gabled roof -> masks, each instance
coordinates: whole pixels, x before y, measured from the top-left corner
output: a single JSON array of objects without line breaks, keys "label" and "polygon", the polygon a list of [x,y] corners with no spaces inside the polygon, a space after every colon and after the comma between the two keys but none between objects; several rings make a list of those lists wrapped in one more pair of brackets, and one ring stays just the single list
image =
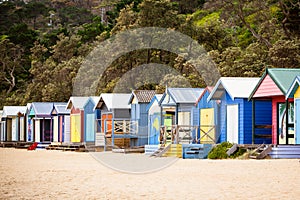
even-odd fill
[{"label": "gabled roof", "polygon": [[34,115],[37,116],[50,116],[53,109],[53,105],[55,105],[51,102],[33,102],[32,104],[31,102],[30,114],[28,115],[32,116]]},{"label": "gabled roof", "polygon": [[214,100],[220,100],[226,91],[227,92],[233,101],[236,98],[248,98],[255,87],[259,80],[259,78],[255,78],[237,77],[221,77],[218,81],[208,97],[207,101]]},{"label": "gabled roof", "polygon": [[64,115],[70,114],[70,109],[66,109],[67,103],[59,103],[61,104],[54,103],[54,108],[58,115],[59,114],[66,114]]},{"label": "gabled roof", "polygon": [[269,75],[270,77],[282,92],[285,96],[286,95],[292,83],[296,76],[300,75],[300,69],[282,68],[267,68],[254,89],[249,97],[249,99],[253,97],[253,96],[266,76]]},{"label": "gabled roof", "polygon": [[133,90],[131,96],[129,100],[129,104],[133,102],[131,101],[135,98],[137,99],[138,103],[149,103],[155,94],[155,90]]},{"label": "gabled roof", "polygon": [[25,114],[27,109],[27,107],[25,106],[4,106],[3,109],[2,117],[15,116],[19,115],[18,114],[18,113]]},{"label": "gabled roof", "polygon": [[109,110],[114,109],[130,109],[131,106],[128,103],[131,94],[119,93],[102,93],[99,100],[95,105],[94,109],[98,108],[98,109],[102,107],[102,106],[104,103]]},{"label": "gabled roof", "polygon": [[195,104],[196,105],[197,105],[207,91],[210,93],[212,92],[213,88],[213,86],[207,86],[201,93]]},{"label": "gabled roof", "polygon": [[72,109],[73,106],[76,110],[77,109],[83,110],[84,108],[84,106],[89,98],[89,97],[74,96],[70,97],[70,98],[67,104],[67,109]]},{"label": "gabled roof", "polygon": [[88,102],[91,101],[92,101],[95,106],[99,101],[100,100],[100,96],[93,96],[89,97],[89,98],[86,102],[84,106],[85,107]]},{"label": "gabled roof", "polygon": [[157,94],[153,96],[153,97],[147,106],[146,108],[147,112],[156,100],[156,102],[160,102],[160,101],[163,96],[163,94]]},{"label": "gabled roof", "polygon": [[300,85],[300,76],[296,76],[296,77],[293,81],[289,89],[286,94],[286,99],[291,98],[293,98],[293,96],[297,90]]},{"label": "gabled roof", "polygon": [[[194,104],[196,104],[195,103],[200,95],[204,90],[203,88],[167,88],[166,92],[164,94],[159,103],[161,105],[168,105],[173,106],[179,103]],[[170,98],[167,99],[165,98],[169,96]]]}]

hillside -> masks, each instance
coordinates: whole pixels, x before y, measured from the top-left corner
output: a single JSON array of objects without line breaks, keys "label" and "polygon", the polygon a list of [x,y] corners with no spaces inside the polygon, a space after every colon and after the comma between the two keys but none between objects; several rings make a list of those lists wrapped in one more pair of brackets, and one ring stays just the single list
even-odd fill
[{"label": "hillside", "polygon": [[[28,102],[37,101],[67,101],[72,94],[74,80],[82,63],[91,51],[102,42],[127,30],[146,27],[159,27],[177,31],[190,37],[202,45],[209,56],[214,62],[222,76],[260,76],[266,67],[273,67],[296,68],[300,67],[300,4],[298,0],[270,0],[266,1],[254,0],[155,0],[53,0],[33,0],[29,1],[13,0],[0,0],[0,93],[0,109],[5,105],[24,105]],[[206,83],[202,76],[203,72],[196,71],[184,56],[167,50],[151,48],[149,49],[139,49],[125,53],[118,57],[105,69],[100,81],[96,83],[97,93],[113,91],[118,82],[123,75],[144,64],[157,63],[168,67],[176,72],[163,77],[157,82],[146,82],[138,78],[131,88],[163,90],[164,86],[184,86],[186,79],[192,87],[204,87]],[[82,82],[88,82],[85,78]]]}]

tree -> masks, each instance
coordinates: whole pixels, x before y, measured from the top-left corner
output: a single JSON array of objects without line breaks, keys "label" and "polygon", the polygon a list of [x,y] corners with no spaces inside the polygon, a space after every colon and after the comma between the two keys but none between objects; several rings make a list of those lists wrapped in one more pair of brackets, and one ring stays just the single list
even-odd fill
[{"label": "tree", "polygon": [[22,63],[23,49],[18,45],[16,45],[9,41],[9,39],[4,39],[0,40],[0,64],[1,70],[0,75],[1,85],[0,87],[2,91],[6,91],[6,95],[9,95],[15,88],[17,84],[18,78],[18,74],[23,73],[25,71],[21,63]]}]

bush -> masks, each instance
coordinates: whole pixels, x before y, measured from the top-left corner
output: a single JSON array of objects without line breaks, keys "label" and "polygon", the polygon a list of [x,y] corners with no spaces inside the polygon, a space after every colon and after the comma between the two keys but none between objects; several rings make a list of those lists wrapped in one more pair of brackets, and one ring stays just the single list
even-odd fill
[{"label": "bush", "polygon": [[233,146],[234,145],[228,142],[224,142],[214,147],[213,148],[209,153],[208,156],[209,159],[224,159],[228,158],[228,155],[226,154],[227,150]]},{"label": "bush", "polygon": [[238,148],[236,152],[233,154],[229,156],[228,156],[226,152],[233,146],[233,144],[229,142],[224,142],[216,146],[209,152],[208,157],[210,159],[223,159],[232,158],[236,158],[242,155],[247,152],[247,150],[242,148]]}]

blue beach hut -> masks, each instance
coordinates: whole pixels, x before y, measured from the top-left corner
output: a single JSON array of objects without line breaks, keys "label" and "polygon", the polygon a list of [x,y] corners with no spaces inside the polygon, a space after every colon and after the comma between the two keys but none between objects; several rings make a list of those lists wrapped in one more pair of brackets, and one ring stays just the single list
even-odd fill
[{"label": "blue beach hut", "polygon": [[137,126],[134,127],[138,129],[136,130],[132,129],[133,133],[137,133],[137,137],[139,137],[135,140],[132,140],[133,144],[130,145],[135,146],[140,146],[144,145],[148,143],[148,112],[147,107],[149,103],[154,96],[156,91],[152,90],[133,90],[129,100],[129,104],[131,105],[131,121],[136,122]]},{"label": "blue beach hut", "polygon": [[220,129],[218,134],[219,138],[216,138],[218,142],[226,141],[238,144],[252,144],[252,102],[247,100],[249,97],[259,80],[259,78],[230,77],[221,77],[218,81],[213,89],[207,99],[208,102],[212,100],[220,100]]}]

